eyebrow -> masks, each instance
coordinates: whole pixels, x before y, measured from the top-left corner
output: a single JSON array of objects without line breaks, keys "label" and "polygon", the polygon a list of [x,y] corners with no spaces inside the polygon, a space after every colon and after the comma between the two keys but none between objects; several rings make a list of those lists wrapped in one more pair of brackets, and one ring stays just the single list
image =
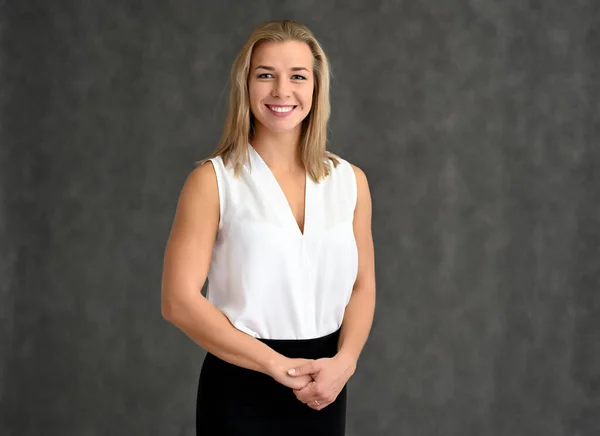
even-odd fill
[{"label": "eyebrow", "polygon": [[[263,69],[269,71],[274,71],[275,69],[274,67],[262,65],[260,65],[256,67],[255,70],[259,69]],[[292,66],[291,71],[303,71],[310,72],[310,70],[304,67],[293,67]]]}]

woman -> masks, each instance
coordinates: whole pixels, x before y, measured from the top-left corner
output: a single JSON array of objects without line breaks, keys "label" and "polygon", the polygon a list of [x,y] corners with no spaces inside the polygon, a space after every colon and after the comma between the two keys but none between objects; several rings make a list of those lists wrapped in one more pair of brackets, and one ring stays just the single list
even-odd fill
[{"label": "woman", "polygon": [[[223,135],[215,153],[191,172],[182,189],[165,254],[162,287],[162,315],[208,351],[199,379],[196,423],[198,435],[318,435],[337,436],[345,433],[346,383],[354,373],[359,355],[370,331],[375,305],[374,252],[371,231],[371,201],[366,177],[360,169],[326,151],[326,132],[329,115],[329,70],[326,56],[309,29],[293,20],[267,22],[254,30],[232,66],[229,112]],[[207,277],[208,284],[207,299],[199,293]]]}]

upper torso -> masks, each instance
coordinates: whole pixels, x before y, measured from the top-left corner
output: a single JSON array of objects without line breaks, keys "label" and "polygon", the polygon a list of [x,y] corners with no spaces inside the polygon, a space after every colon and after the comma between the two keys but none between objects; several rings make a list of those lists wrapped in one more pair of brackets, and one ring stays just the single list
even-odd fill
[{"label": "upper torso", "polygon": [[356,182],[353,169],[348,162],[342,159],[337,167],[332,169],[331,174],[318,184],[306,177],[304,221],[300,228],[284,193],[273,174],[257,152],[249,145],[250,163],[242,168],[239,178],[234,177],[233,168],[225,167],[220,157],[211,159],[217,176],[220,202],[220,219],[208,276],[208,299],[227,316],[235,327],[255,337],[273,339],[307,339],[323,336],[337,330],[341,324],[357,273],[358,255],[353,230],[353,216],[356,203]]}]

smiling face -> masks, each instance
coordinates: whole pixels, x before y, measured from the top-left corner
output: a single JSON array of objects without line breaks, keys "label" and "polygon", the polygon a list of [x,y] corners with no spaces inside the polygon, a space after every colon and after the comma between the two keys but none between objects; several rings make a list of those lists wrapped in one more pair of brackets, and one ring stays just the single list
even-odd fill
[{"label": "smiling face", "polygon": [[300,131],[302,122],[311,110],[314,85],[313,68],[313,56],[308,45],[298,41],[290,41],[280,42],[264,41],[254,48],[251,61],[248,79],[250,106],[251,111],[255,118],[255,129],[265,128],[271,132],[276,133],[290,132],[296,130]]}]

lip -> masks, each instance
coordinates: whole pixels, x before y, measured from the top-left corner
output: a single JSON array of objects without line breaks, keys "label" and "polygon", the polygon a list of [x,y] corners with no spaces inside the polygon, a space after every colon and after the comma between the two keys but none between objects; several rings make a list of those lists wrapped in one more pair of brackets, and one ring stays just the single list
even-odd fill
[{"label": "lip", "polygon": [[[271,114],[278,117],[286,117],[292,114],[297,107],[297,105],[278,105],[274,104],[273,105],[269,104],[265,104],[265,105]],[[272,107],[277,107],[275,108],[282,107],[289,107],[291,106],[293,108],[289,112],[285,112],[281,113],[282,112],[276,112],[270,109]]]}]

